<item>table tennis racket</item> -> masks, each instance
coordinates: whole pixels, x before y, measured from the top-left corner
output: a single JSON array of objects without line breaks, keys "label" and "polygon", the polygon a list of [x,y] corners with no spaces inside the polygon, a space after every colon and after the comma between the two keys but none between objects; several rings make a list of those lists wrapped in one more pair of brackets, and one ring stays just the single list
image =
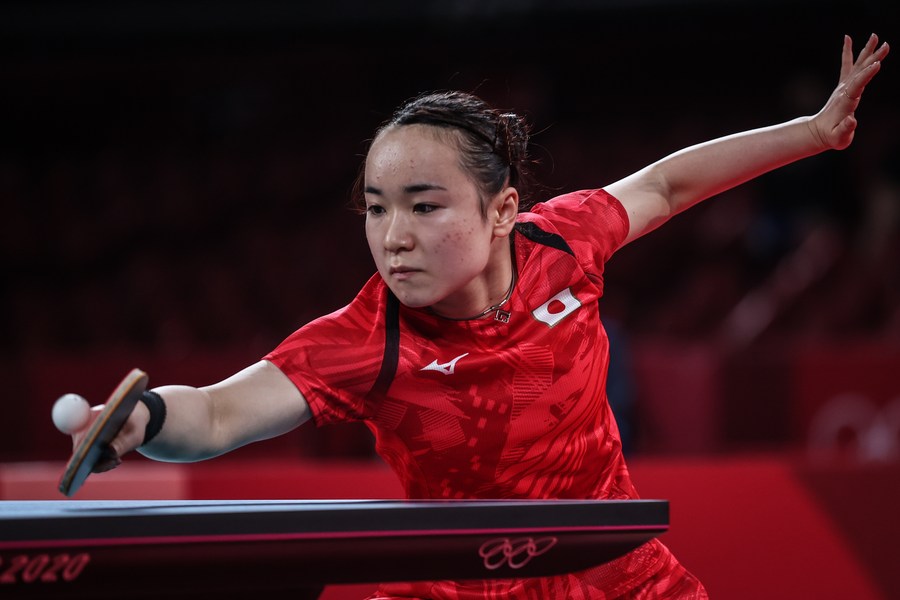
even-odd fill
[{"label": "table tennis racket", "polygon": [[66,496],[70,497],[75,494],[85,481],[109,445],[124,425],[147,386],[148,375],[139,369],[132,369],[110,395],[103,409],[88,430],[84,438],[79,442],[65,468],[59,484],[59,491]]}]

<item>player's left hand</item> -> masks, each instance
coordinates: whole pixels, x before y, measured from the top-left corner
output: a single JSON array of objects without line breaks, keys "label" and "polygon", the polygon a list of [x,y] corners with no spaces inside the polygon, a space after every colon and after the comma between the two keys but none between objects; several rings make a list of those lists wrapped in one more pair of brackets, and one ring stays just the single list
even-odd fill
[{"label": "player's left hand", "polygon": [[884,42],[879,46],[878,36],[873,33],[855,60],[853,56],[852,41],[849,36],[845,36],[843,45],[841,69],[839,82],[821,111],[814,116],[809,122],[811,130],[823,149],[844,149],[852,142],[857,124],[854,114],[866,86],[880,70],[881,62],[887,55],[890,49],[888,43]]}]

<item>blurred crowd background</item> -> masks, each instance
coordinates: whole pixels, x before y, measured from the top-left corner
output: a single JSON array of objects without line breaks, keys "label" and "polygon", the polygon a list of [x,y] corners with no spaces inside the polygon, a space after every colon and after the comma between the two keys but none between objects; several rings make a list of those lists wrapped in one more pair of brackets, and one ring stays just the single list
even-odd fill
[{"label": "blurred crowd background", "polygon": [[[528,115],[543,200],[566,190],[602,186],[688,144],[818,111],[837,82],[843,33],[853,35],[857,51],[872,31],[900,46],[896,2],[681,0],[677,1],[488,0],[314,3],[236,0],[216,3],[12,2],[0,7],[0,270],[0,375],[4,384],[0,430],[0,460],[64,459],[68,442],[52,430],[48,408],[62,391],[82,392],[96,403],[132,365],[149,371],[152,383],[209,383],[255,361],[300,325],[347,303],[374,270],[364,239],[362,218],[349,205],[369,136],[397,105],[422,91],[451,88],[475,92],[496,105]],[[712,200],[619,252],[608,265],[603,309],[614,346],[610,391],[631,453],[706,453],[763,448],[835,451],[863,460],[897,460],[900,453],[900,98],[900,56],[891,56],[863,99],[854,146],[782,169]],[[259,452],[322,456],[366,456],[371,451],[364,428],[348,428],[288,436]]]}]

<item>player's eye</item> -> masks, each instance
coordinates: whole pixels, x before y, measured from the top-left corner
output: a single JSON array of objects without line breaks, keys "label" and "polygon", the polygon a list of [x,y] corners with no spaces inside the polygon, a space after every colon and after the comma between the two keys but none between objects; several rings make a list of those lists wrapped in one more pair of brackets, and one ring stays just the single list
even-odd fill
[{"label": "player's eye", "polygon": [[426,214],[430,213],[438,209],[437,205],[422,203],[418,203],[414,205],[413,210],[415,213]]},{"label": "player's eye", "polygon": [[384,214],[385,210],[382,206],[373,204],[366,207],[366,213],[373,216],[378,215]]}]

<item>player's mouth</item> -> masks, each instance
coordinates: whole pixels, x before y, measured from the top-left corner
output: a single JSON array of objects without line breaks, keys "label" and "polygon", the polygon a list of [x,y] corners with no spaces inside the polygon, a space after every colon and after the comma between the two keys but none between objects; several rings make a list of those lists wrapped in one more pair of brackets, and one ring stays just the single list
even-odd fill
[{"label": "player's mouth", "polygon": [[389,267],[389,275],[395,280],[400,281],[404,281],[408,279],[416,273],[420,272],[421,270],[406,266]]}]

